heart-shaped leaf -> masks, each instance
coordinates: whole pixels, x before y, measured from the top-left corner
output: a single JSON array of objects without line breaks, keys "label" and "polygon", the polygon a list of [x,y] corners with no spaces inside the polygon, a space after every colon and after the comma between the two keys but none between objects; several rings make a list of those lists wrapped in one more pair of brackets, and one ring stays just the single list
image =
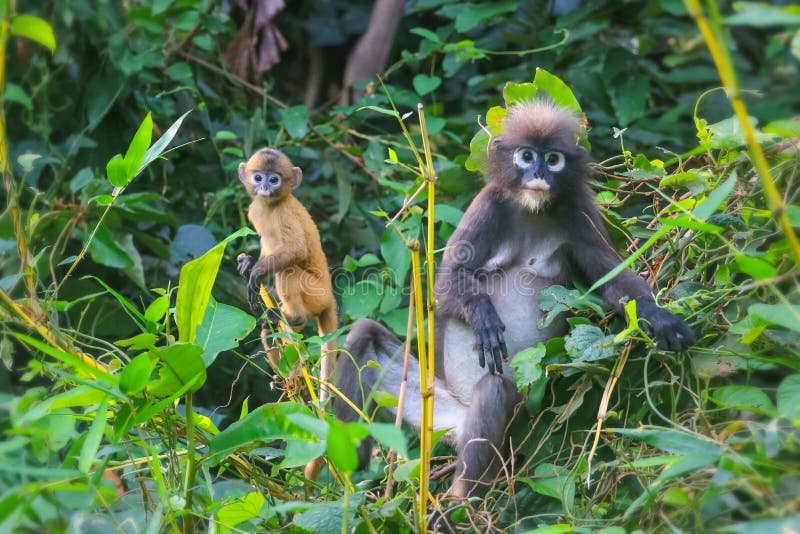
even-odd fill
[{"label": "heart-shaped leaf", "polygon": [[420,96],[423,96],[430,93],[439,87],[442,82],[441,78],[437,76],[429,76],[422,74],[418,74],[413,78],[412,83],[415,90]]}]

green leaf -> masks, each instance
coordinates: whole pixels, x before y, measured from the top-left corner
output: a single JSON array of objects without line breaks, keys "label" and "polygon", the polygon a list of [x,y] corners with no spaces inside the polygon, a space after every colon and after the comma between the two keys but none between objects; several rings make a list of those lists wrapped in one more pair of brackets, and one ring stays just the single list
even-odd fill
[{"label": "green leaf", "polygon": [[358,466],[358,457],[355,440],[351,436],[350,430],[354,424],[345,424],[335,420],[330,420],[330,428],[327,437],[327,455],[332,464],[339,470],[348,474],[354,472]]},{"label": "green leaf", "polygon": [[717,459],[721,456],[721,449],[719,445],[710,440],[702,439],[691,434],[675,430],[659,428],[642,428],[636,429],[611,428],[607,430],[636,440],[644,442],[663,451],[681,455],[697,455]]},{"label": "green leaf", "polygon": [[673,218],[658,218],[657,220],[664,225],[668,227],[678,227],[708,233],[717,233],[723,230],[722,227],[695,219],[691,214],[683,213]]},{"label": "green leaf", "polygon": [[[522,102],[534,99],[536,97],[538,90],[536,85],[530,82],[526,83],[521,83],[507,82],[503,88],[502,92],[506,107],[507,108],[518,102]],[[489,110],[490,114],[493,109],[504,109],[496,106]],[[487,116],[487,125],[491,122],[489,119],[489,113]]]},{"label": "green leaf", "polygon": [[17,15],[11,21],[10,25],[12,34],[17,36],[24,37],[40,44],[49,49],[51,53],[54,53],[56,48],[56,41],[54,33],[49,23],[43,19],[38,17],[27,15]]},{"label": "green leaf", "polygon": [[797,426],[798,421],[800,421],[800,374],[794,374],[785,378],[778,387],[776,396],[778,413],[791,421]]},{"label": "green leaf", "polygon": [[[301,529],[316,534],[341,534],[345,509],[343,499],[335,501],[316,503],[305,512],[294,515],[293,524]],[[364,493],[359,492],[348,496],[347,517],[347,526],[353,526],[359,507],[364,503]]]},{"label": "green leaf", "polygon": [[217,302],[212,296],[202,322],[197,329],[195,344],[196,343],[204,348],[202,358],[207,368],[212,364],[220,352],[237,347],[241,339],[245,338],[256,326],[256,320],[252,315],[238,308]]},{"label": "green leaf", "polygon": [[546,348],[543,343],[539,343],[536,347],[531,347],[519,352],[512,357],[510,365],[514,370],[513,378],[519,389],[525,388],[535,383],[541,378],[543,371],[541,364],[542,360],[546,354]]},{"label": "green leaf", "polygon": [[115,345],[122,347],[130,347],[131,350],[148,350],[152,348],[157,340],[157,335],[150,333],[142,333],[130,338],[121,340],[115,342]]},{"label": "green leaf", "polygon": [[469,171],[486,173],[488,164],[488,150],[489,134],[485,129],[479,129],[470,142],[470,153],[464,164],[465,169]]},{"label": "green leaf", "polygon": [[518,2],[515,1],[511,2],[469,3],[459,3],[447,5],[436,12],[438,14],[455,20],[455,25],[456,31],[463,33],[468,31],[480,24],[482,22],[516,10],[518,6]]},{"label": "green leaf", "polygon": [[800,10],[797,9],[798,5],[786,6],[769,5],[769,3],[751,2],[733,2],[733,9],[737,12],[725,18],[723,22],[727,25],[739,25],[762,28],[767,27],[792,27],[800,25]]},{"label": "green leaf", "polygon": [[456,227],[463,216],[464,211],[447,204],[441,204],[435,206],[434,218],[435,222],[445,222],[450,225]]},{"label": "green leaf", "polygon": [[306,135],[308,131],[308,110],[306,106],[305,105],[295,106],[280,110],[281,119],[284,127],[292,139],[303,139]]},{"label": "green leaf", "polygon": [[94,460],[100,447],[103,435],[107,422],[107,411],[108,399],[106,396],[97,408],[95,413],[95,417],[84,441],[78,461],[78,468],[83,474],[88,474]]},{"label": "green leaf", "polygon": [[436,33],[427,29],[419,27],[416,27],[409,30],[410,33],[418,35],[423,38],[433,42],[437,44],[442,44],[442,41]]},{"label": "green leaf", "polygon": [[127,180],[125,185],[131,181],[139,172],[150,144],[152,136],[153,124],[151,114],[148,113],[137,130],[125,154],[124,159]]},{"label": "green leaf", "polygon": [[138,394],[145,389],[150,379],[152,368],[152,363],[150,357],[146,354],[140,354],[126,364],[119,376],[120,381],[119,386],[121,392],[129,396]]},{"label": "green leaf", "polygon": [[581,107],[569,86],[559,78],[542,68],[537,68],[534,78],[534,83],[538,89],[543,91],[558,105],[577,113],[582,113]]},{"label": "green leaf", "polygon": [[406,437],[402,430],[393,424],[387,423],[372,423],[364,425],[367,429],[372,437],[377,441],[386,447],[395,450],[402,458],[408,458],[407,442]]},{"label": "green leaf", "polygon": [[212,465],[216,465],[235,450],[279,439],[300,439],[307,440],[313,437],[311,433],[291,421],[286,417],[290,414],[302,413],[311,416],[310,410],[304,405],[293,402],[281,402],[262,405],[251,412],[242,419],[232,424],[213,438],[209,444],[209,455],[203,462]]},{"label": "green leaf", "polygon": [[692,215],[699,220],[706,220],[718,210],[724,203],[735,187],[737,179],[737,175],[735,171],[721,184],[718,184],[716,188],[710,193],[704,202],[703,202],[692,211]]},{"label": "green leaf", "polygon": [[130,269],[134,267],[134,261],[130,256],[120,245],[110,231],[107,226],[100,226],[94,236],[88,248],[90,255],[95,263],[122,270]]},{"label": "green leaf", "polygon": [[228,502],[220,507],[216,513],[216,520],[219,524],[222,532],[228,532],[234,527],[243,523],[259,517],[262,509],[266,503],[264,496],[259,492],[256,491],[248,493],[242,497]]},{"label": "green leaf", "polygon": [[170,299],[169,295],[162,295],[154,300],[147,308],[144,313],[144,318],[153,323],[158,323],[162,320],[169,309],[170,303]]},{"label": "green leaf", "polygon": [[707,186],[706,180],[697,173],[692,171],[683,171],[663,178],[659,183],[659,187],[663,188],[668,187],[673,187],[675,188],[684,187],[696,195],[703,193],[706,190]]},{"label": "green leaf", "polygon": [[520,481],[524,482],[535,492],[559,500],[562,504],[567,512],[571,511],[574,505],[575,491],[575,482],[571,475],[569,470],[553,464],[544,463],[537,466],[534,472],[535,479],[524,477],[520,477]]},{"label": "green leaf", "polygon": [[723,406],[752,412],[770,416],[776,415],[776,410],[772,402],[763,390],[752,386],[740,385],[732,385],[718,388],[714,392],[712,398],[718,403]]},{"label": "green leaf", "polygon": [[360,281],[345,290],[342,295],[342,302],[344,309],[348,316],[354,319],[365,317],[369,317],[379,306],[381,299],[381,292],[377,285],[377,281],[368,279]]},{"label": "green leaf", "polygon": [[644,115],[645,105],[650,95],[650,79],[646,76],[638,74],[631,76],[627,76],[623,79],[616,78],[607,82],[611,84],[607,89],[610,98],[615,109],[617,118],[623,127],[628,126],[630,123],[639,119]]},{"label": "green leaf", "polygon": [[441,78],[437,76],[428,76],[424,74],[417,74],[412,80],[412,84],[416,92],[421,96],[423,96],[432,92],[440,86],[442,82]]},{"label": "green leaf", "polygon": [[[87,363],[74,355],[62,350],[43,343],[24,334],[13,333],[14,337],[40,351],[70,366],[76,371],[78,371],[84,376],[92,378],[96,381],[98,377],[112,384],[118,384],[118,378],[114,375],[110,374],[102,369],[99,369]],[[83,356],[89,358],[88,354]]]},{"label": "green leaf", "polygon": [[164,133],[147,151],[141,165],[141,169],[145,168],[153,161],[164,153],[167,147],[177,133],[184,119],[191,111],[191,109],[179,117]]},{"label": "green leaf", "polygon": [[126,167],[122,154],[118,154],[108,161],[106,168],[106,173],[110,183],[116,187],[123,187],[128,183]]},{"label": "green leaf", "polygon": [[392,109],[383,108],[376,106],[370,105],[368,106],[362,106],[357,109],[357,111],[361,111],[365,109],[371,110],[380,113],[394,117],[399,118],[400,116],[398,112]]},{"label": "green leaf", "polygon": [[774,278],[777,274],[777,269],[762,258],[752,257],[741,254],[736,256],[734,260],[738,271],[745,273],[757,280],[764,280]]},{"label": "green leaf", "polygon": [[24,106],[28,111],[32,111],[32,100],[21,86],[10,82],[6,84],[5,91],[3,95],[5,102],[15,102]]},{"label": "green leaf", "polygon": [[618,350],[614,343],[614,336],[610,335],[605,335],[602,330],[597,327],[590,325],[581,324],[575,327],[565,339],[565,348],[568,354],[577,362],[590,362],[613,357],[618,354]]},{"label": "green leaf", "polygon": [[748,310],[749,314],[763,319],[771,324],[780,326],[796,332],[800,332],[800,305],[794,305],[786,303],[772,304],[757,303],[750,306]]},{"label": "green leaf", "polygon": [[221,242],[200,257],[185,264],[181,269],[176,304],[175,313],[179,336],[179,340],[191,343],[195,341],[197,328],[203,321],[217,274],[224,253],[226,242]]},{"label": "green leaf", "polygon": [[178,342],[163,349],[153,348],[148,354],[159,359],[161,363],[158,367],[158,379],[148,384],[148,391],[155,396],[167,397],[189,385],[189,392],[197,391],[205,382],[206,376],[205,366],[201,357],[202,348],[194,344]]}]

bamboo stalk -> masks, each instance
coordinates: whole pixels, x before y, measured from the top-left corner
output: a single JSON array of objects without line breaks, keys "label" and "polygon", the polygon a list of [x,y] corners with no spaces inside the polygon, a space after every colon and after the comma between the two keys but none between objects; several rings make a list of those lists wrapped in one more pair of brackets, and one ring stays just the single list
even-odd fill
[{"label": "bamboo stalk", "polygon": [[[413,290],[414,286],[412,284],[409,302],[405,347],[404,352],[403,375],[400,387],[395,424],[396,428],[401,428],[402,424],[408,377],[408,369],[410,357],[414,318],[414,295]],[[386,484],[385,497],[387,501],[391,498],[392,492],[392,484],[396,458],[396,451],[392,449],[389,455],[387,480]]]},{"label": "bamboo stalk", "polygon": [[421,410],[420,447],[420,470],[419,481],[420,485],[418,507],[419,505],[418,531],[423,532],[427,531],[427,511],[430,450],[432,428],[426,423],[431,419],[428,412],[432,404],[428,402],[431,392],[428,386],[428,357],[425,337],[424,320],[425,320],[422,299],[422,283],[421,276],[419,242],[415,241],[410,244],[412,259],[412,273],[414,288],[414,295],[418,353],[420,382]]},{"label": "bamboo stalk", "polygon": [[715,0],[706,0],[712,18],[710,22],[698,0],[683,0],[687,10],[697,25],[707,45],[733,109],[740,123],[745,136],[753,163],[760,178],[766,199],[771,211],[779,221],[782,230],[790,245],[796,266],[800,266],[800,243],[784,208],[784,204],[761,147],[755,136],[753,128],[749,121],[747,109],[742,99],[735,70],[723,36],[718,7]]}]

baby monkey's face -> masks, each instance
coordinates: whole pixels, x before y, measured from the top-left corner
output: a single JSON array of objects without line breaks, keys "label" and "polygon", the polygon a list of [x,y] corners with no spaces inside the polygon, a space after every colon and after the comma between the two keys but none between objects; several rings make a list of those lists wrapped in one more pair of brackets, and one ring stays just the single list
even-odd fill
[{"label": "baby monkey's face", "polygon": [[298,167],[294,167],[289,159],[281,151],[265,148],[258,151],[246,162],[239,165],[239,178],[252,198],[278,199],[290,193],[302,181],[302,172]]}]

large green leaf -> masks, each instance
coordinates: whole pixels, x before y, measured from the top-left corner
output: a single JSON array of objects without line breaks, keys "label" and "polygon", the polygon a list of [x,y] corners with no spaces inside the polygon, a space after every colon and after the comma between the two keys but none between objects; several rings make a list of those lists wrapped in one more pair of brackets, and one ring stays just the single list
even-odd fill
[{"label": "large green leaf", "polygon": [[158,379],[148,385],[149,392],[155,396],[164,397],[169,396],[189,385],[188,391],[192,392],[197,390],[205,383],[206,375],[205,366],[201,357],[203,351],[202,347],[189,343],[176,343],[163,349],[153,348],[149,353],[160,360],[160,365],[158,369]]},{"label": "large green leaf", "polygon": [[217,303],[215,299],[211,296],[203,321],[197,328],[195,342],[204,349],[202,357],[206,367],[210,366],[220,352],[237,347],[240,340],[247,336],[256,326],[256,320],[252,315],[238,308],[221,303]]},{"label": "large green leaf", "polygon": [[[295,515],[293,521],[294,525],[314,534],[341,534],[343,530],[342,525],[344,517],[344,502],[342,498],[336,501],[317,503],[310,506],[305,512]],[[364,494],[359,492],[348,496],[347,517],[347,525],[353,525],[356,513],[364,501]]]},{"label": "large green leaf", "polygon": [[145,154],[150,145],[153,127],[152,115],[148,113],[137,130],[129,146],[123,159],[125,163],[127,178],[128,183],[137,175],[144,160]]},{"label": "large green leaf", "polygon": [[565,339],[565,347],[568,354],[577,362],[590,362],[613,357],[618,353],[618,349],[615,345],[614,336],[610,335],[605,335],[602,330],[597,327],[590,325],[581,324],[575,327]]},{"label": "large green leaf", "polygon": [[242,419],[232,424],[213,438],[209,444],[209,456],[204,460],[213,466],[221,461],[235,450],[278,439],[292,439],[311,440],[313,434],[290,420],[287,415],[301,413],[311,416],[310,410],[302,404],[290,402],[264,404],[251,412]]}]

